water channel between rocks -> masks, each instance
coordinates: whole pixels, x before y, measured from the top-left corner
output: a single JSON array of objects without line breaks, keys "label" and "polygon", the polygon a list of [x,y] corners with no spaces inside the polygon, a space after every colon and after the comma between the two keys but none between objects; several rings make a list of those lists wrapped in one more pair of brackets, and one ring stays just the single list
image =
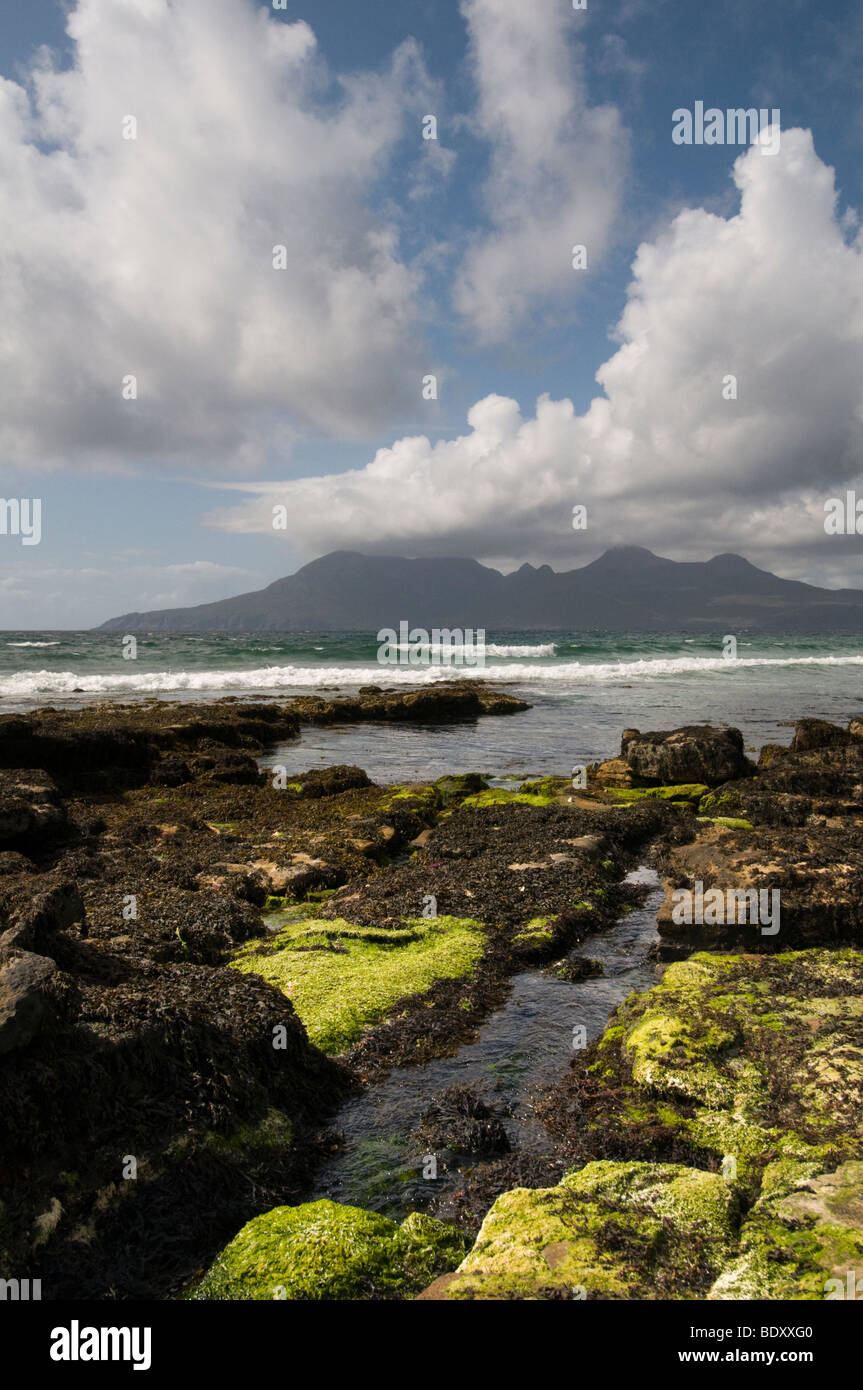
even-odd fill
[{"label": "water channel between rocks", "polygon": [[641,865],[625,881],[648,889],[643,905],[622,917],[610,930],[589,936],[570,951],[570,956],[589,957],[601,963],[605,975],[570,983],[536,968],[514,976],[508,1000],[480,1026],[476,1039],[453,1055],[424,1065],[399,1068],[343,1107],[332,1123],[345,1142],[319,1168],[309,1200],[327,1198],[377,1211],[398,1219],[439,1199],[442,1194],[463,1184],[458,1167],[442,1167],[434,1181],[424,1176],[424,1154],[412,1134],[437,1093],[452,1086],[472,1086],[503,1120],[513,1153],[553,1153],[554,1145],[535,1115],[535,1102],[542,1090],[562,1079],[573,1055],[573,1029],[582,1024],[591,1042],[602,1033],[611,1012],[632,992],[651,988],[658,976],[649,950],[659,940],[654,918],[664,896],[655,870]]}]

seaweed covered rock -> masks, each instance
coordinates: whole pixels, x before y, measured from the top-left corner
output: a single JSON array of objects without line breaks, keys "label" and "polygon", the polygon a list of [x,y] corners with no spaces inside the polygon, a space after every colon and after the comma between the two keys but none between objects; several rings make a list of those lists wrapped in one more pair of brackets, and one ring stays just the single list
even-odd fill
[{"label": "seaweed covered rock", "polygon": [[97,722],[53,711],[43,718],[12,716],[0,717],[0,767],[7,769],[45,769],[65,791],[97,790],[138,784],[146,779],[155,752],[146,734],[118,723],[115,715]]},{"label": "seaweed covered rock", "polygon": [[[756,1299],[821,1301],[859,1298],[857,1280],[863,1270],[863,1162],[848,1161],[831,1172],[811,1176],[796,1174],[785,1165],[785,1171],[764,1174],[766,1192],[748,1214],[739,1236],[740,1254],[720,1274],[707,1296],[712,1300]],[[771,1178],[779,1190],[773,1192]]]},{"label": "seaweed covered rock", "polygon": [[449,774],[436,779],[434,785],[439,794],[442,804],[446,806],[462,800],[467,796],[480,792],[488,788],[488,780],[480,774],[469,774]]},{"label": "seaweed covered rock", "polygon": [[620,758],[630,770],[637,784],[693,784],[702,783],[713,786],[750,774],[755,770],[745,755],[742,734],[736,728],[714,728],[710,726],[686,726],[672,731],[643,733],[636,730],[625,730],[622,740]]},{"label": "seaweed covered rock", "polygon": [[43,770],[23,769],[0,769],[0,848],[37,848],[61,833],[66,823],[65,811],[61,804],[57,787],[52,778]]},{"label": "seaweed covered rock", "polygon": [[294,1207],[281,1206],[248,1222],[222,1253],[190,1296],[203,1300],[342,1300],[405,1297],[425,1286],[437,1274],[453,1268],[464,1255],[465,1240],[456,1229],[416,1212],[399,1225],[384,1216],[324,1199]]},{"label": "seaweed covered rock", "polygon": [[483,954],[483,938],[478,921],[448,917],[410,919],[382,928],[365,928],[340,919],[299,918],[288,923],[275,937],[254,942],[239,951],[231,963],[236,969],[261,975],[291,998],[313,1041],[327,1053],[343,1053],[402,999],[425,993],[438,981],[469,977]]},{"label": "seaweed covered rock", "polygon": [[574,955],[555,963],[547,969],[547,973],[567,983],[577,983],[587,979],[605,976],[605,971],[601,962],[595,959],[579,955]]},{"label": "seaweed covered rock", "polygon": [[298,794],[308,798],[316,798],[332,796],[351,789],[368,787],[372,785],[365,771],[355,766],[338,765],[320,769],[314,769],[297,777],[296,786]]},{"label": "seaweed covered rock", "polygon": [[[260,935],[264,924],[257,906],[266,896],[265,881],[241,866],[222,865],[182,887],[153,881],[130,874],[119,888],[112,880],[98,881],[86,887],[88,935],[122,951],[131,945],[154,961],[220,964],[237,945]],[[134,888],[131,908],[127,904],[126,890]]]},{"label": "seaweed covered rock", "polygon": [[[193,775],[200,776],[203,780],[232,785],[254,785],[260,777],[256,759],[249,753],[230,748],[217,748],[209,753],[201,754],[190,760],[188,771]],[[165,783],[164,771],[167,764],[164,759],[157,765],[157,775],[153,779],[157,785]],[[172,784],[177,773],[178,759],[169,760],[168,784]]]},{"label": "seaweed covered rock", "polygon": [[852,740],[852,733],[823,719],[806,718],[795,722],[795,729],[790,748],[792,754],[819,750],[824,748],[847,746]]},{"label": "seaweed covered rock", "polygon": [[703,799],[702,813],[744,816],[763,826],[808,826],[812,817],[840,818],[859,817],[863,804],[863,739],[853,736],[854,720],[848,731],[822,720],[804,720],[797,723],[790,749],[769,743],[761,749],[757,777],[731,781]]},{"label": "seaweed covered rock", "polygon": [[544,1189],[515,1189],[498,1198],[485,1218],[474,1245],[453,1275],[439,1279],[423,1296],[452,1300],[701,1298],[735,1249],[736,1197],[720,1175],[671,1164],[599,1161],[565,1177],[558,1186]]},{"label": "seaweed covered rock", "polygon": [[318,696],[295,697],[285,708],[295,713],[301,721],[316,724],[347,723],[365,720],[402,722],[445,723],[476,719],[481,715],[506,715],[520,712],[531,708],[527,702],[511,694],[488,687],[484,682],[454,680],[412,690],[403,688],[384,690],[368,686],[356,696],[338,697],[328,700]]},{"label": "seaweed covered rock", "polygon": [[590,809],[561,803],[553,796],[495,788],[468,795],[460,805],[443,814],[412,860],[391,873],[368,878],[361,884],[350,883],[329,902],[325,914],[343,914],[358,922],[380,924],[421,913],[426,894],[435,896],[437,913],[476,918],[497,930],[505,924],[523,933],[540,917],[548,920],[555,940],[564,940],[574,927],[573,915],[587,904],[606,920],[613,921],[620,902],[613,886],[615,865],[677,820],[677,810],[661,801],[644,801],[631,806],[607,807],[597,803]]},{"label": "seaweed covered rock", "polygon": [[[316,1124],[347,1088],[347,1079],[312,1047],[288,1000],[260,980],[225,969],[185,963],[159,965],[129,942],[123,946],[82,939],[71,930],[54,933],[53,961],[13,953],[15,1018],[16,1045],[0,1057],[0,1168],[4,1217],[0,1231],[0,1267],[42,1277],[46,1297],[159,1296],[193,1270],[269,1197],[270,1203],[295,1196],[302,1167],[292,1136]],[[0,975],[0,1009],[8,1042],[8,977]],[[39,964],[39,972],[22,977],[20,961]],[[43,1232],[44,1213],[55,1213]]]},{"label": "seaweed covered rock", "polygon": [[423,1115],[421,1124],[415,1132],[414,1138],[426,1151],[450,1150],[467,1155],[492,1155],[510,1152],[510,1145],[507,1133],[502,1121],[492,1108],[472,1086],[451,1086],[437,1095]]},{"label": "seaweed covered rock", "polygon": [[863,1159],[863,954],[850,950],[810,950],[771,956],[698,954],[667,969],[660,984],[641,996],[633,995],[616,1011],[593,1053],[574,1068],[559,1090],[551,1122],[582,1155],[651,1153],[663,1158],[686,1151],[705,1166],[722,1166],[751,1201],[777,1189],[776,1181],[787,1169],[794,1177],[827,1171],[843,1161]]},{"label": "seaweed covered rock", "polygon": [[[831,824],[821,822],[799,827],[754,827],[732,823],[711,825],[692,843],[672,847],[665,860],[667,898],[656,916],[664,946],[689,950],[702,945],[725,950],[737,946],[756,951],[863,941],[863,830],[855,824]],[[692,895],[692,911],[679,893],[681,889]]]},{"label": "seaweed covered rock", "polygon": [[0,918],[5,928],[0,935],[0,948],[14,947],[43,954],[51,954],[54,934],[84,922],[85,908],[77,883],[59,870],[37,876],[25,869],[5,877],[0,888]]},{"label": "seaweed covered rock", "polygon": [[702,798],[710,791],[705,783],[688,784],[621,789],[615,789],[614,794],[618,800],[629,802],[645,799],[657,799],[698,808]]},{"label": "seaweed covered rock", "polygon": [[0,951],[0,1055],[26,1046],[37,1033],[47,1010],[45,986],[56,971],[55,961],[27,951]]}]

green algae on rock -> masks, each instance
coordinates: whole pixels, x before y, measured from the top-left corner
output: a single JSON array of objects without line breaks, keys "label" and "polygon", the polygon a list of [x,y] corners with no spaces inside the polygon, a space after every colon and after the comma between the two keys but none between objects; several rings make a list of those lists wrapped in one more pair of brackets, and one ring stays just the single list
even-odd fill
[{"label": "green algae on rock", "polygon": [[734,829],[754,829],[753,823],[747,819],[724,816],[713,817],[705,816],[700,816],[697,818],[699,822],[722,826]]},{"label": "green algae on rock", "polygon": [[440,1282],[442,1296],[451,1300],[500,1300],[572,1297],[594,1299],[692,1298],[702,1296],[735,1248],[737,1201],[733,1191],[720,1175],[672,1164],[598,1161],[566,1176],[558,1186],[544,1189],[517,1188],[500,1196],[486,1216],[473,1247],[453,1276]]},{"label": "green algae on rock", "polygon": [[168,1155],[173,1159],[183,1158],[197,1150],[206,1150],[215,1155],[244,1157],[284,1152],[290,1147],[293,1139],[293,1125],[288,1117],[272,1106],[261,1121],[238,1125],[230,1134],[224,1134],[214,1130],[207,1131],[202,1137],[186,1134],[179,1135],[168,1147]]},{"label": "green algae on rock", "polygon": [[481,924],[471,919],[444,916],[432,919],[404,919],[392,930],[362,928],[340,919],[294,921],[271,940],[254,942],[239,952],[231,964],[238,970],[258,974],[290,997],[312,1041],[326,1053],[341,1054],[404,999],[426,992],[438,981],[471,975],[483,954],[484,940]]},{"label": "green algae on rock", "polygon": [[611,789],[611,794],[621,801],[632,802],[644,799],[655,799],[694,806],[698,806],[710,790],[704,783],[685,783],[650,787],[625,789],[621,788]]},{"label": "green algae on rock", "polygon": [[488,789],[488,782],[484,776],[474,773],[465,774],[449,774],[436,779],[433,785],[437,790],[442,802],[446,806],[462,800],[467,796],[481,792]]},{"label": "green algae on rock", "polygon": [[569,779],[562,777],[547,776],[542,778],[525,781],[517,788],[520,794],[538,795],[555,799],[572,794],[573,788],[572,783]]},{"label": "green algae on rock", "polygon": [[372,1299],[410,1295],[437,1275],[454,1267],[464,1255],[466,1241],[457,1230],[422,1213],[413,1213],[399,1225],[382,1215],[323,1199],[293,1207],[281,1206],[248,1222],[220,1255],[189,1297],[198,1300],[327,1300]]},{"label": "green algae on rock", "polygon": [[765,1195],[754,1205],[740,1232],[740,1254],[720,1275],[707,1295],[710,1300],[756,1299],[821,1301],[845,1297],[848,1274],[863,1270],[863,1162],[848,1161],[829,1174],[785,1173],[776,1193]]},{"label": "green algae on rock", "polygon": [[416,783],[418,784],[396,785],[390,788],[380,804],[380,809],[385,812],[395,809],[411,810],[432,820],[444,803],[442,796],[435,784]]},{"label": "green algae on rock", "polygon": [[558,913],[547,916],[540,916],[530,919],[523,930],[516,933],[513,939],[516,946],[527,948],[534,948],[543,949],[555,943],[555,934],[552,926],[558,919]]},{"label": "green algae on rock", "polygon": [[462,802],[462,806],[478,808],[516,804],[538,807],[555,804],[556,796],[540,793],[517,792],[499,788],[492,788],[466,797]]},{"label": "green algae on rock", "polygon": [[720,790],[711,792],[706,790],[699,804],[699,812],[702,816],[710,817],[712,813],[718,812],[723,815],[736,810],[740,807],[740,796],[736,790]]},{"label": "green algae on rock", "polygon": [[[592,1143],[617,1144],[626,1152],[655,1152],[655,1135],[662,1130],[668,1144],[684,1145],[707,1166],[726,1161],[743,1195],[754,1202],[762,1193],[766,1173],[771,1173],[771,1194],[783,1194],[808,1163],[807,1174],[823,1172],[844,1160],[863,1158],[863,954],[850,950],[811,950],[764,956],[698,954],[668,968],[661,983],[642,996],[632,995],[612,1017],[588,1067],[586,1080],[594,1084],[582,1121],[586,1157]],[[778,1182],[777,1162],[790,1160],[786,1187]]]}]

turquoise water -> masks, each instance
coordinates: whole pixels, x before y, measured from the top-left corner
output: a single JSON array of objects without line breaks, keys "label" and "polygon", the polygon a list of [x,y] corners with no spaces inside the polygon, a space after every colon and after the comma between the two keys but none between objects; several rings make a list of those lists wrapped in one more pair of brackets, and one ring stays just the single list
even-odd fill
[{"label": "turquoise water", "polygon": [[365,684],[398,687],[458,678],[485,678],[529,700],[534,708],[527,714],[443,728],[367,725],[337,729],[307,729],[300,741],[280,750],[274,761],[288,762],[292,770],[335,761],[359,763],[374,777],[404,779],[469,768],[504,776],[567,770],[571,765],[615,753],[623,727],[666,728],[688,722],[731,723],[741,728],[752,751],[766,741],[788,742],[792,720],[808,714],[844,721],[860,712],[863,701],[863,637],[738,636],[737,660],[724,660],[720,638],[691,633],[639,634],[488,632],[485,666],[378,664],[375,634],[161,634],[138,638],[136,660],[125,660],[119,635],[91,632],[0,632],[0,708],[4,711],[111,700],[196,699],[350,693]]}]

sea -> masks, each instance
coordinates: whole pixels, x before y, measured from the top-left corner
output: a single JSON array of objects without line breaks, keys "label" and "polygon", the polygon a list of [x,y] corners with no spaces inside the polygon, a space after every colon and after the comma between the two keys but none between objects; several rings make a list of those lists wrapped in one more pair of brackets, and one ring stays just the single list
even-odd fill
[{"label": "sea", "polygon": [[139,635],[134,660],[123,656],[130,646],[116,633],[57,631],[0,632],[0,711],[151,702],[351,694],[367,684],[387,688],[427,685],[453,679],[482,679],[529,701],[529,712],[445,726],[383,723],[303,729],[301,739],[274,750],[265,761],[283,763],[291,773],[335,763],[358,764],[376,781],[426,780],[453,771],[478,771],[502,783],[545,774],[567,775],[575,765],[617,755],[623,728],[667,729],[692,722],[740,727],[751,755],[766,742],[789,743],[795,720],[810,715],[844,723],[863,712],[863,636],[737,635],[737,657],[726,657],[721,636],[688,632],[660,634],[488,632],[483,665],[380,663],[376,633],[256,633]]}]

